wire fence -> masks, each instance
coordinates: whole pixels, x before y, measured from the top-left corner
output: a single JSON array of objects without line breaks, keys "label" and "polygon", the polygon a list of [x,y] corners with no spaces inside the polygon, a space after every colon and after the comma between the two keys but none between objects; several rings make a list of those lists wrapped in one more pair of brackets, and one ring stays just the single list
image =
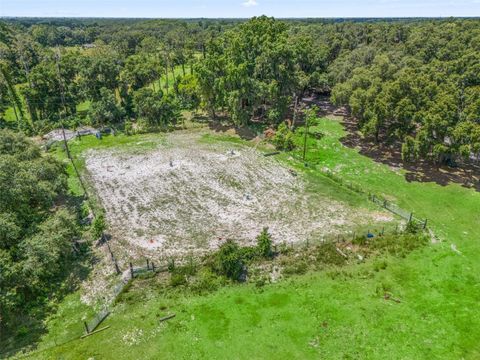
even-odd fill
[{"label": "wire fence", "polygon": [[93,319],[92,319],[88,322],[84,321],[85,333],[87,334],[91,333],[96,330],[101,323],[105,320],[110,313],[110,311],[106,308],[104,308],[104,309],[96,314],[95,315]]},{"label": "wire fence", "polygon": [[410,222],[413,222],[425,229],[427,225],[427,219],[420,219],[414,216],[413,212],[409,212],[401,208],[395,204],[385,199],[372,194],[369,197],[370,200],[376,204],[397,215],[401,217]]},{"label": "wire fence", "polygon": [[[136,266],[134,267],[132,263],[129,263],[129,268],[123,274],[121,278],[117,280],[112,289],[112,303],[113,305],[120,295],[128,287],[130,282],[137,276],[142,274],[146,274],[150,272],[154,273],[166,271],[169,265],[159,266],[154,262],[147,259],[146,262],[146,266]],[[99,326],[110,314],[110,311],[107,304],[103,309],[94,315],[92,319],[88,321],[84,321],[85,334],[89,334],[95,331]],[[115,268],[118,269],[118,265],[115,261]]]},{"label": "wire fence", "polygon": [[321,173],[337,183],[342,186],[362,195],[367,195],[368,199],[374,203],[395,214],[401,217],[409,222],[412,222],[420,226],[424,229],[426,229],[428,221],[427,219],[423,219],[416,217],[412,211],[405,210],[396,204],[388,200],[381,196],[370,193],[365,191],[363,187],[351,181],[345,180],[341,177],[335,174],[329,169],[320,169]]}]

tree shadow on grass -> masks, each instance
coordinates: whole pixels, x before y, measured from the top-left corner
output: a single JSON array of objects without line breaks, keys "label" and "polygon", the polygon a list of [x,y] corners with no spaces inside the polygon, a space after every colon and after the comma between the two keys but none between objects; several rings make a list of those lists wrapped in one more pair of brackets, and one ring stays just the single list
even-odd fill
[{"label": "tree shadow on grass", "polygon": [[340,139],[341,143],[350,148],[358,149],[360,154],[367,156],[378,162],[382,163],[389,166],[395,170],[402,169],[406,170],[405,179],[409,182],[433,182],[442,186],[446,186],[452,183],[455,183],[467,188],[472,188],[480,192],[480,167],[472,165],[463,165],[455,168],[444,165],[437,165],[425,160],[418,160],[413,163],[403,162],[401,154],[401,143],[397,141],[390,143],[373,143],[364,138],[360,134],[356,120],[349,117],[344,117],[342,124],[348,132],[346,136]]},{"label": "tree shadow on grass", "polygon": [[[15,320],[6,328],[4,327],[0,328],[0,359],[6,358],[36,349],[41,338],[48,332],[45,320],[57,312],[57,304],[61,302],[65,297],[78,289],[80,282],[86,279],[90,271],[90,267],[88,264],[91,260],[91,256],[88,250],[77,259],[70,264],[72,271],[67,272],[57,279],[58,288],[48,298],[31,305],[27,311],[22,311],[15,314]],[[56,342],[50,345],[57,345]]]},{"label": "tree shadow on grass", "polygon": [[347,135],[340,139],[341,143],[345,146],[350,148],[357,149],[359,153],[372,159],[377,162],[390,166],[393,170],[406,169],[405,179],[409,182],[433,182],[442,186],[446,186],[452,183],[455,183],[467,188],[474,189],[480,193],[480,167],[473,165],[465,165],[455,168],[444,165],[437,165],[425,160],[419,160],[414,163],[407,163],[402,160],[401,151],[401,143],[397,141],[388,143],[381,142],[377,144],[363,137],[359,130],[357,120],[350,116],[345,108],[333,106],[327,97],[311,97],[303,99],[306,104],[316,104],[320,109],[321,116],[338,116],[342,118],[341,123],[347,132]]}]

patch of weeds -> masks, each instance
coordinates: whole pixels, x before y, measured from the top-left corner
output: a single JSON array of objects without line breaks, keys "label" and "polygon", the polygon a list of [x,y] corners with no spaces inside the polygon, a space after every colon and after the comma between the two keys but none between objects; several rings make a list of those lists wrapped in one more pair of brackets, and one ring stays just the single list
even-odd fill
[{"label": "patch of weeds", "polygon": [[172,287],[176,287],[184,285],[187,285],[188,283],[187,279],[185,275],[180,273],[173,273],[170,278],[170,284]]},{"label": "patch of weeds", "polygon": [[277,246],[275,246],[277,252],[282,255],[287,255],[293,251],[294,250],[290,247],[288,245],[286,242],[284,242]]},{"label": "patch of weeds", "polygon": [[257,251],[259,255],[260,256],[266,259],[270,259],[272,258],[274,254],[272,248],[272,239],[270,234],[268,231],[268,227],[265,227],[260,234],[256,237],[257,243]]},{"label": "patch of weeds", "polygon": [[301,260],[293,260],[295,261],[290,261],[283,267],[283,271],[282,272],[286,275],[300,275],[305,274],[308,270],[308,265],[305,261]]},{"label": "patch of weeds", "polygon": [[258,288],[260,288],[264,286],[269,283],[269,278],[266,276],[262,276],[258,278],[257,279],[255,282],[255,286]]},{"label": "patch of weeds", "polygon": [[373,267],[374,271],[378,272],[387,268],[388,264],[386,260],[382,259],[381,259],[374,262]]},{"label": "patch of weeds", "polygon": [[405,257],[409,253],[416,249],[420,248],[428,243],[428,237],[424,234],[413,234],[408,233],[401,235],[389,235],[378,237],[373,241],[369,242],[369,247],[374,250],[390,254],[396,256],[401,257]]},{"label": "patch of weeds", "polygon": [[221,277],[220,277],[215,274],[208,268],[204,268],[200,272],[195,280],[191,285],[190,288],[193,292],[201,294],[215,291],[221,286],[225,285],[225,280]]},{"label": "patch of weeds", "polygon": [[316,252],[316,258],[317,262],[322,264],[329,265],[335,265],[340,266],[345,264],[346,260],[343,256],[339,254],[334,243],[326,242],[316,247],[315,254]]},{"label": "patch of weeds", "polygon": [[356,245],[363,246],[367,245],[367,240],[366,236],[357,236],[352,240],[352,244]]}]

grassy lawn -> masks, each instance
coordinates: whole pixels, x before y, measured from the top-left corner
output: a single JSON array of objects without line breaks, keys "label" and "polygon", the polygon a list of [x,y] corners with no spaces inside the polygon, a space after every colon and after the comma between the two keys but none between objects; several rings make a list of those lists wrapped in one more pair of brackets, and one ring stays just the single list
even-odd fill
[{"label": "grassy lawn", "polygon": [[[328,168],[344,178],[353,181],[367,191],[383,194],[420,217],[428,217],[430,226],[440,241],[413,252],[404,258],[384,258],[382,266],[378,266],[379,259],[371,259],[363,264],[298,276],[259,288],[252,284],[228,286],[203,297],[179,290],[167,290],[155,286],[153,280],[137,281],[105,322],[110,328],[93,336],[65,344],[33,355],[37,359],[85,359],[91,357],[98,359],[189,359],[194,358],[219,359],[223,358],[332,359],[480,359],[480,312],[478,306],[480,299],[480,193],[455,185],[441,186],[434,183],[406,182],[403,172],[393,170],[342,146],[339,140],[344,134],[342,126],[336,120],[322,119],[317,128],[326,135],[322,140],[310,140],[307,160],[312,165],[306,169],[295,159],[300,153],[281,154],[279,158],[306,173],[315,189],[360,207],[366,202],[358,195],[342,188],[320,173],[319,169]],[[40,343],[39,347],[47,347],[55,341],[59,344],[82,332],[76,322],[86,310],[75,293],[70,300],[61,304],[58,314],[47,323],[49,332]],[[120,143],[151,146],[159,135],[133,137],[116,136],[99,141],[91,137],[71,145],[76,155],[93,146],[115,146]],[[158,318],[170,313],[178,314],[174,319],[160,324]],[[384,291],[390,292],[402,302],[384,300]],[[453,243],[459,252],[452,251]]]}]

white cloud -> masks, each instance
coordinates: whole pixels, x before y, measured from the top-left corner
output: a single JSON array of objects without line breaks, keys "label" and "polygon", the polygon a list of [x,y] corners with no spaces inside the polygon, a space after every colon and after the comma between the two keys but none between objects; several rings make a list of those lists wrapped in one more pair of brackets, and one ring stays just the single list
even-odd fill
[{"label": "white cloud", "polygon": [[241,4],[245,7],[253,7],[258,5],[258,2],[255,0],[247,0]]}]

